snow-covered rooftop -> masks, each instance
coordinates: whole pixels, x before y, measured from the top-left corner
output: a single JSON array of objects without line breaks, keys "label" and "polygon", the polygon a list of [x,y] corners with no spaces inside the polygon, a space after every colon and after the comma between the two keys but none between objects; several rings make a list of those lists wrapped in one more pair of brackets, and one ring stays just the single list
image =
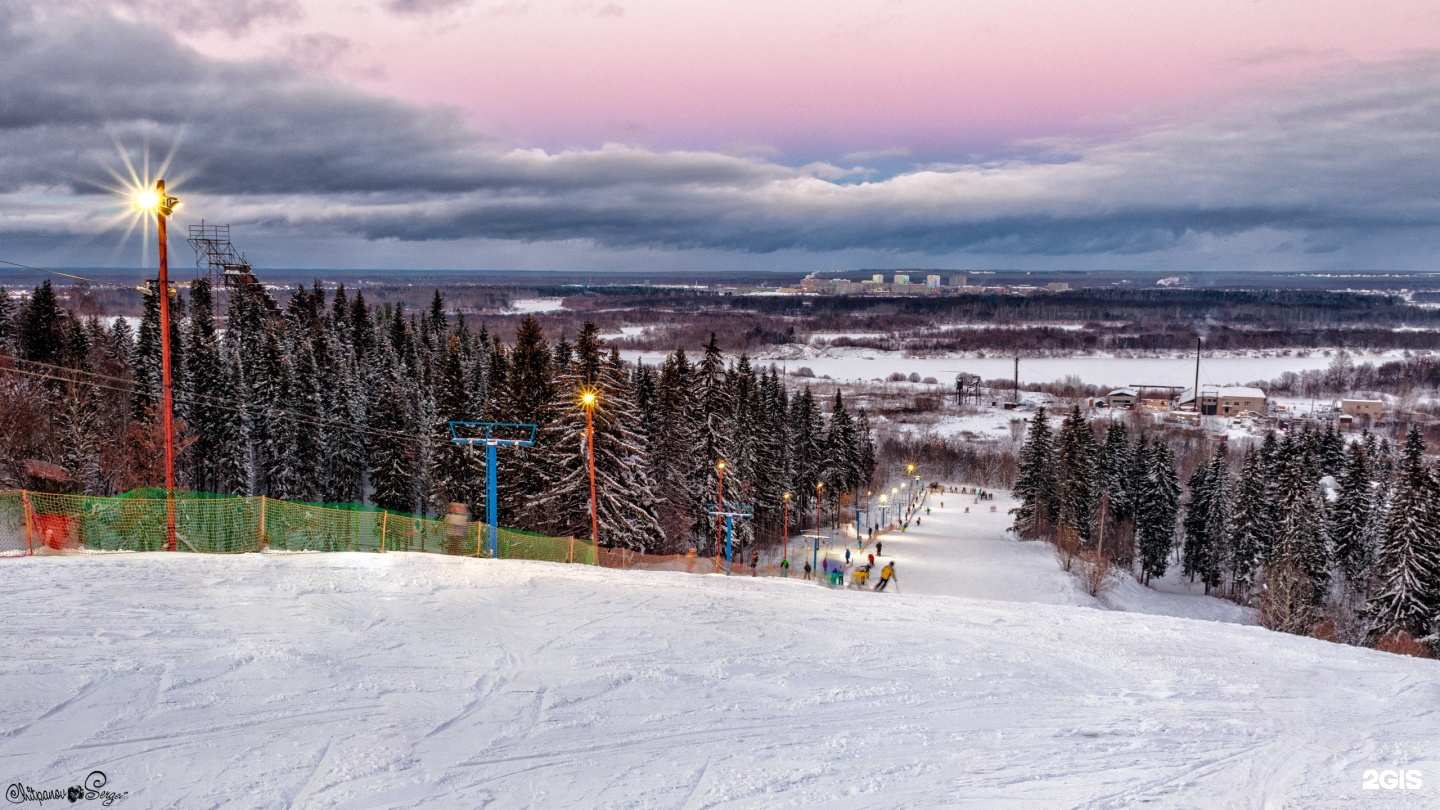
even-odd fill
[{"label": "snow-covered rooftop", "polygon": [[[1203,397],[1234,398],[1267,399],[1264,391],[1258,388],[1245,386],[1208,386],[1202,385],[1200,389]],[[1176,401],[1182,403],[1194,400],[1193,388],[1183,390]]]}]

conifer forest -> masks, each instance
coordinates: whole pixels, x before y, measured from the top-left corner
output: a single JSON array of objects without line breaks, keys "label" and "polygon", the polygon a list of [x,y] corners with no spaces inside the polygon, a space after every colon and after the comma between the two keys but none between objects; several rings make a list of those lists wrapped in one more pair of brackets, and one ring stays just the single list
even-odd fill
[{"label": "conifer forest", "polygon": [[1232,455],[1222,441],[1208,459],[1200,459],[1182,486],[1173,450],[1162,436],[1133,435],[1127,421],[1111,421],[1101,431],[1075,407],[1054,432],[1043,407],[1031,418],[1020,454],[1015,488],[1014,530],[1018,535],[1054,542],[1066,564],[1115,565],[1147,583],[1177,566],[1183,577],[1203,584],[1205,592],[1257,607],[1260,622],[1271,629],[1359,645],[1409,649],[1421,640],[1433,641],[1440,620],[1440,470],[1426,461],[1424,438],[1412,427],[1399,448],[1369,432],[1351,442],[1332,426],[1288,432],[1282,439],[1272,430],[1257,444]]},{"label": "conifer forest", "polygon": [[[425,311],[367,304],[363,293],[299,286],[282,307],[258,286],[231,291],[222,313],[206,278],[173,297],[171,339],[178,442],[177,485],[194,491],[267,496],[303,502],[363,502],[403,512],[439,514],[458,502],[480,516],[486,487],[483,448],[453,444],[449,422],[533,423],[538,429],[534,447],[500,449],[497,501],[501,525],[558,536],[590,536],[590,497],[582,390],[595,391],[594,447],[599,539],[603,545],[651,553],[713,553],[717,529],[705,508],[720,496],[717,461],[725,460],[724,501],[753,505],[755,518],[735,525],[741,543],[779,539],[788,512],[791,533],[813,524],[818,496],[821,521],[835,520],[875,473],[875,447],[866,413],[849,411],[842,392],[789,391],[775,368],[755,368],[746,356],[726,360],[713,337],[698,357],[677,350],[658,366],[623,362],[589,321],[575,335],[546,335],[535,318],[522,319],[514,335],[499,335],[449,312],[439,290]],[[0,378],[0,488],[47,486],[26,477],[26,460],[48,462],[69,471],[69,488],[86,494],[117,494],[163,481],[162,440],[157,417],[161,376],[159,301],[152,285],[137,330],[124,319],[82,318],[60,306],[48,280],[19,300],[0,293],[0,356],[12,356]]]}]

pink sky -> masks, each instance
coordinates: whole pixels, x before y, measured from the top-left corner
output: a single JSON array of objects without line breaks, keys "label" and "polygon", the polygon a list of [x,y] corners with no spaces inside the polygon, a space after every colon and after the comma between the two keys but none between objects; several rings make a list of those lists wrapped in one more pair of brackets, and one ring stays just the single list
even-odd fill
[{"label": "pink sky", "polygon": [[[904,148],[925,159],[957,159],[1019,139],[1093,135],[1121,125],[1125,116],[1288,78],[1440,47],[1440,5],[1428,0],[1354,2],[1333,0],[1094,0],[1088,2],[1045,0],[619,0],[473,0],[428,14],[399,15],[357,0],[309,0],[299,20],[254,26],[237,40],[216,32],[191,41],[213,56],[296,57],[318,69],[397,97],[458,106],[474,125],[516,143],[556,148],[618,141],[664,147],[779,149],[781,159],[838,158],[846,152]],[[299,44],[306,35],[331,37],[318,55]]]}]

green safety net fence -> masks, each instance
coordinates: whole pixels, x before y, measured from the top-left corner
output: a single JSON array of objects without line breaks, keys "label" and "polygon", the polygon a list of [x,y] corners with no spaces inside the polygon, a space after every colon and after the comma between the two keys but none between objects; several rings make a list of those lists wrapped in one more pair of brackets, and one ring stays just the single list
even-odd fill
[{"label": "green safety net fence", "polygon": [[[174,510],[177,550],[197,553],[387,551],[405,551],[467,556],[489,556],[488,525],[477,522],[454,523],[355,504],[319,504],[179,491],[168,501],[162,489],[138,489],[116,497],[50,494],[25,491],[0,491],[0,556],[42,552],[165,551],[169,508]],[[496,539],[499,558],[597,564],[594,545],[574,538],[558,538],[501,528]]]}]

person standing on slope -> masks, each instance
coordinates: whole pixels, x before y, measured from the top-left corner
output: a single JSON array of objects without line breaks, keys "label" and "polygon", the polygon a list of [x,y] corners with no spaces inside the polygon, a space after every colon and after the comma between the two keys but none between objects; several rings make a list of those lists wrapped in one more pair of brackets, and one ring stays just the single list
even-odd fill
[{"label": "person standing on slope", "polygon": [[[883,541],[877,541],[875,549],[876,554],[883,554]],[[873,565],[873,554],[871,560]]]},{"label": "person standing on slope", "polygon": [[880,581],[876,586],[875,590],[880,591],[884,590],[889,582],[894,576],[894,560],[882,567]]}]

